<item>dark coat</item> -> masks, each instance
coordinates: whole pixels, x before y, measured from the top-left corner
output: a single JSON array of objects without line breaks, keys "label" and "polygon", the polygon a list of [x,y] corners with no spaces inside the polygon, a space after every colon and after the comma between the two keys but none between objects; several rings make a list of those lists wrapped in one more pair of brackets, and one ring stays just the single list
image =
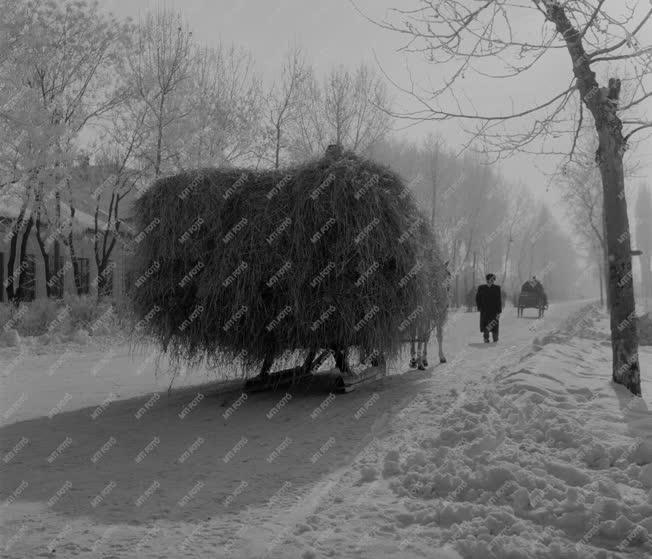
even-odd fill
[{"label": "dark coat", "polygon": [[485,316],[490,320],[494,318],[501,313],[503,308],[501,290],[500,286],[496,285],[482,285],[478,287],[476,295],[476,304],[481,314]]}]

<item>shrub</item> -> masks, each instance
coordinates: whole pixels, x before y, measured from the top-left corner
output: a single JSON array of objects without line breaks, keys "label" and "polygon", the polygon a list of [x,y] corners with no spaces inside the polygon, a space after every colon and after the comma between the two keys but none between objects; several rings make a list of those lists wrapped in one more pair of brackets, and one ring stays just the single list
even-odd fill
[{"label": "shrub", "polygon": [[45,333],[49,331],[60,331],[67,332],[70,328],[70,318],[69,313],[65,311],[65,307],[58,301],[52,299],[42,298],[26,304],[27,310],[17,323],[16,328],[21,335],[26,336],[37,336]]},{"label": "shrub", "polygon": [[0,303],[0,334],[5,330],[5,326],[9,325],[9,327],[14,327],[9,324],[14,313],[14,308],[12,304],[6,303]]},{"label": "shrub", "polygon": [[99,301],[93,296],[66,295],[63,300],[57,299],[37,299],[33,302],[21,304],[19,308],[9,303],[0,303],[0,334],[4,331],[5,325],[17,330],[21,336],[38,336],[50,331],[68,334],[75,330],[82,329],[86,330],[92,334],[117,333],[122,330],[127,330],[132,323],[132,312],[130,302],[106,299]]},{"label": "shrub", "polygon": [[77,295],[67,295],[64,299],[64,303],[70,307],[70,314],[73,329],[83,328],[90,329],[99,320],[105,317],[111,306],[110,302],[103,300],[98,302],[96,296],[86,295],[79,296]]},{"label": "shrub", "polygon": [[117,299],[112,302],[116,329],[123,330],[129,330],[135,321],[134,309],[131,300],[127,299]]}]

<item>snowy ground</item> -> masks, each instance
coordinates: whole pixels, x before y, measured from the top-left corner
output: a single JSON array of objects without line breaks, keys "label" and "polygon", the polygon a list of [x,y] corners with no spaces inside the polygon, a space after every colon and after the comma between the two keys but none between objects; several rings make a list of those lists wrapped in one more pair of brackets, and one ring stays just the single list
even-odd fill
[{"label": "snowy ground", "polygon": [[193,557],[284,558],[339,557],[544,558],[652,557],[652,401],[652,347],[641,348],[644,401],[611,384],[605,320],[592,321],[577,303],[552,307],[545,320],[516,319],[514,309],[506,309],[499,346],[478,344],[477,314],[455,314],[446,335],[448,363],[422,372],[397,369],[387,379],[350,394],[334,396],[315,388],[243,397],[233,384],[191,386],[206,379],[201,373],[181,379],[185,387],[166,393],[169,378],[154,378],[151,353],[128,355],[125,347],[91,353],[62,348],[58,354],[32,355],[4,349],[0,355],[0,399],[3,521],[0,557]]}]

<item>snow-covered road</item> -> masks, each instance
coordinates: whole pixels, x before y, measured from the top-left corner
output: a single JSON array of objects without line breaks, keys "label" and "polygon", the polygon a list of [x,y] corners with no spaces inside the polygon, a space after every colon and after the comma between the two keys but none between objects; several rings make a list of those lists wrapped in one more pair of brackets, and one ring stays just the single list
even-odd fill
[{"label": "snow-covered road", "polygon": [[[519,377],[519,364],[528,359],[536,376],[555,378],[544,355],[558,340],[543,335],[557,328],[583,305],[579,302],[552,306],[545,320],[516,319],[514,309],[507,308],[501,326],[501,344],[482,345],[475,314],[453,314],[446,336],[447,363],[421,372],[398,368],[386,379],[344,396],[311,389],[243,396],[239,390],[226,392],[213,385],[192,386],[205,379],[200,374],[182,379],[187,387],[160,394],[170,380],[153,378],[153,365],[147,352],[130,357],[124,348],[110,353],[29,356],[4,355],[1,412],[5,424],[1,431],[3,521],[1,557],[48,557],[53,547],[59,557],[388,557],[460,557],[445,544],[456,544],[463,557],[492,557],[481,537],[483,520],[474,523],[464,515],[482,515],[478,508],[443,513],[432,509],[435,488],[424,483],[422,473],[430,468],[442,487],[459,480],[443,493],[447,500],[473,503],[483,491],[497,491],[510,475],[488,471],[487,453],[516,436],[492,425],[505,410],[481,409],[485,389],[501,376],[514,385],[513,400],[537,391],[528,378]],[[482,475],[460,474],[468,465],[444,475],[445,460],[467,444],[466,460],[475,458]],[[461,444],[452,435],[469,429],[470,412],[492,423]],[[573,537],[550,520],[548,537],[552,543]],[[460,546],[466,520],[468,532],[484,544]],[[500,554],[506,549],[490,519],[488,529]],[[528,552],[514,557],[556,557]],[[586,388],[601,393],[607,382]],[[446,436],[452,437],[450,445],[438,453]],[[532,518],[518,518],[530,531]],[[523,541],[511,538],[509,545],[525,547]],[[632,488],[631,502],[642,497]],[[549,358],[563,363],[563,353]],[[627,437],[625,420],[622,432],[613,436]],[[646,510],[637,510],[640,518],[647,518]],[[582,350],[575,348],[576,358],[581,360]]]},{"label": "snow-covered road", "polygon": [[[133,351],[126,345],[93,350],[67,344],[52,349],[48,347],[42,348],[38,355],[28,350],[23,351],[13,348],[0,348],[0,425],[48,415],[52,410],[66,412],[99,405],[108,399],[120,400],[167,390],[171,382],[166,359],[162,358],[158,374],[154,365],[159,354],[156,349]],[[446,332],[445,351],[451,365],[474,354],[488,365],[496,355],[500,355],[513,344],[530,343],[536,332],[550,330],[581,303],[576,302],[552,306],[545,320],[536,320],[534,310],[526,311],[526,318],[517,320],[515,308],[507,307],[501,325],[501,342],[499,347],[485,347],[481,342],[477,313],[453,313]],[[214,381],[223,376],[221,371],[202,370],[187,373],[175,379],[173,387],[196,386]],[[407,372],[406,363],[399,363],[390,370],[393,374]],[[433,366],[436,361],[436,344],[433,336],[429,353]],[[228,371],[227,376],[233,379],[234,371]]]}]

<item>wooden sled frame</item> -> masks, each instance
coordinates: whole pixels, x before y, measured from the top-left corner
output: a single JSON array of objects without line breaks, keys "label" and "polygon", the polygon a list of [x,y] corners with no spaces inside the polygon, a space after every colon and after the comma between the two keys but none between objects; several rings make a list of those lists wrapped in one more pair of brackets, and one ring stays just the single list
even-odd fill
[{"label": "wooden sled frame", "polygon": [[[266,365],[258,376],[249,379],[245,382],[244,390],[248,392],[275,391],[283,387],[287,387],[309,379],[314,378],[314,374],[319,368],[331,355],[335,356],[335,352],[331,350],[324,350],[315,358],[315,352],[310,352],[304,365],[271,373],[262,374]],[[346,364],[344,371],[332,372],[320,374],[321,379],[330,379],[330,383],[334,392],[343,393],[348,393],[359,387],[380,379],[386,376],[387,372],[386,360],[381,355],[378,365],[369,367],[358,373],[352,372]]]},{"label": "wooden sled frame", "polygon": [[517,310],[517,317],[519,318],[523,317],[523,311],[530,308],[538,311],[538,317],[539,319],[544,317],[545,310],[548,308],[547,302],[545,297],[541,296],[537,298],[536,304],[528,303],[524,305],[524,299],[529,298],[523,296],[523,292],[520,293],[516,306]]}]

